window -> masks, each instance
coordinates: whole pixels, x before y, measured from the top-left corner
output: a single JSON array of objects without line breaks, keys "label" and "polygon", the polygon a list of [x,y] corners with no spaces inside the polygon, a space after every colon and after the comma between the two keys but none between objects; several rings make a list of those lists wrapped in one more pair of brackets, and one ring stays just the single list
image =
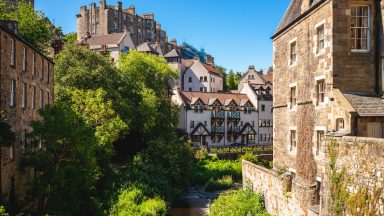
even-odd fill
[{"label": "window", "polygon": [[195,113],[199,112],[202,113],[204,109],[203,105],[195,105],[194,108]]},{"label": "window", "polygon": [[351,18],[351,38],[352,50],[369,50],[369,46],[370,26],[370,15],[369,6],[357,5],[353,5],[351,8],[352,13]]},{"label": "window", "polygon": [[25,83],[23,83],[22,88],[22,107],[23,109],[26,108],[26,103],[27,97],[26,99],[27,95],[27,84]]},{"label": "window", "polygon": [[48,61],[47,66],[47,83],[51,82],[50,81],[50,65]]},{"label": "window", "polygon": [[16,106],[16,80],[14,80],[12,79],[10,83],[10,106],[12,107]]},{"label": "window", "polygon": [[290,45],[290,65],[292,65],[296,62],[297,58],[296,49],[296,40],[294,43],[293,41]]},{"label": "window", "polygon": [[35,76],[35,53],[33,53],[32,56],[32,76]]},{"label": "window", "polygon": [[10,64],[11,66],[15,66],[15,55],[16,57],[15,48],[15,41],[12,37],[10,40]]},{"label": "window", "polygon": [[192,88],[189,88],[189,91],[192,91]]},{"label": "window", "polygon": [[204,126],[207,126],[207,121],[204,121]]},{"label": "window", "polygon": [[296,130],[291,130],[290,133],[290,151],[292,151],[296,150],[297,145],[297,141]]},{"label": "window", "polygon": [[336,129],[337,131],[344,130],[345,126],[344,128],[344,119],[340,118],[336,120]]},{"label": "window", "polygon": [[252,122],[252,127],[256,126],[255,125],[255,122],[253,120]]},{"label": "window", "polygon": [[14,158],[14,146],[13,145],[9,147],[9,156],[12,161]]},{"label": "window", "polygon": [[203,92],[204,91],[204,87],[200,87],[200,92]]},{"label": "window", "polygon": [[250,107],[244,107],[244,113],[247,114],[251,114],[252,112],[252,108]]},{"label": "window", "polygon": [[200,77],[200,82],[203,82],[203,77]]},{"label": "window", "polygon": [[324,81],[325,80],[321,80],[317,82],[317,102],[318,106],[319,104],[324,103],[325,88]]},{"label": "window", "polygon": [[261,111],[264,112],[265,110],[265,105],[261,105]]},{"label": "window", "polygon": [[271,126],[271,120],[267,120],[266,126],[269,127]]},{"label": "window", "polygon": [[44,100],[43,101],[44,93],[42,89],[40,89],[39,100],[39,107],[40,109],[43,108],[43,104]]},{"label": "window", "polygon": [[317,28],[317,51],[318,53],[323,50],[324,50],[325,46],[325,40],[324,29],[324,25],[323,25]]},{"label": "window", "polygon": [[207,80],[207,76],[204,76],[204,82],[207,82],[208,78]]},{"label": "window", "polygon": [[321,146],[323,142],[324,135],[324,131],[317,131],[317,135],[316,150],[316,156],[318,156],[321,150]]},{"label": "window", "polygon": [[243,121],[241,121],[240,124],[240,126],[243,126]]},{"label": "window", "polygon": [[31,92],[32,90],[31,95],[31,109],[35,109],[35,102],[36,88],[35,86],[31,86]]},{"label": "window", "polygon": [[193,128],[194,128],[194,121],[191,121],[190,123],[190,127]]},{"label": "window", "polygon": [[27,57],[26,53],[27,51],[25,46],[23,46],[23,54],[22,67],[22,71],[26,71]]},{"label": "window", "polygon": [[296,91],[296,87],[291,87],[290,92],[290,107],[292,108],[296,106],[297,106],[297,98]]},{"label": "window", "polygon": [[189,77],[188,80],[189,83],[192,83],[192,77]]},{"label": "window", "polygon": [[43,73],[44,65],[44,61],[43,57],[41,57],[41,61],[40,74],[40,79],[43,79],[43,75],[44,71]]}]

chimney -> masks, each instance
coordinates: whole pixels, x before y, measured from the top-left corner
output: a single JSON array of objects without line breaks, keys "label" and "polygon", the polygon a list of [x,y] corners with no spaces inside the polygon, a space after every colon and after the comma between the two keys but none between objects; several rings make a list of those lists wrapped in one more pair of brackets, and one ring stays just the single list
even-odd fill
[{"label": "chimney", "polygon": [[248,68],[248,70],[255,70],[255,66],[254,65],[250,65]]},{"label": "chimney", "polygon": [[198,61],[200,60],[199,56],[194,56],[193,60]]},{"label": "chimney", "polygon": [[303,13],[308,10],[313,2],[313,0],[302,0],[301,9],[301,13]]},{"label": "chimney", "polygon": [[145,14],[144,13],[144,18],[147,19],[154,20],[154,13],[150,12]]},{"label": "chimney", "polygon": [[135,7],[136,6],[132,5],[130,7],[129,5],[128,12],[131,14],[135,14]]},{"label": "chimney", "polygon": [[118,1],[117,3],[118,7],[118,11],[122,11],[122,2]]},{"label": "chimney", "polygon": [[210,56],[212,55],[206,54],[205,55],[206,63],[212,65],[214,65],[214,57]]},{"label": "chimney", "polygon": [[177,41],[174,37],[173,39],[171,39],[170,43],[174,45],[175,46],[177,46]]},{"label": "chimney", "polygon": [[100,4],[100,9],[105,9],[106,7],[106,0],[101,0],[99,4]]}]

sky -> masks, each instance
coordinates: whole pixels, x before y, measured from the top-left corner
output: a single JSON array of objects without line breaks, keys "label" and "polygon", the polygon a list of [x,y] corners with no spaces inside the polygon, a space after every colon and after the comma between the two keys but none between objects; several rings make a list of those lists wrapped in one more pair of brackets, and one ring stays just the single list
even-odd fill
[{"label": "sky", "polygon": [[[258,69],[268,69],[272,64],[272,44],[271,37],[285,12],[291,0],[181,0],[122,0],[124,9],[131,5],[135,5],[137,13],[153,12],[155,15],[155,20],[161,24],[163,29],[167,31],[169,39],[176,38],[178,43],[185,42],[189,43],[197,48],[203,48],[215,57],[215,64],[223,66],[228,69],[233,69],[234,71],[245,72],[249,65],[253,65]],[[37,10],[42,10],[45,14],[54,24],[63,28],[64,33],[72,32],[76,31],[77,20],[75,15],[79,13],[81,6],[95,2],[99,5],[99,0],[35,0],[35,6]],[[107,4],[112,5],[116,5],[117,0],[107,0]]]}]

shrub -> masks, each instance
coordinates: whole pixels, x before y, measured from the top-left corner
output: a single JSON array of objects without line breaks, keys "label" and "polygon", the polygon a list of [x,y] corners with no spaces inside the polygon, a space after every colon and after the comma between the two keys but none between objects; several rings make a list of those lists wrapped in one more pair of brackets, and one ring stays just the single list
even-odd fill
[{"label": "shrub", "polygon": [[258,161],[258,159],[256,155],[252,153],[248,152],[244,154],[239,157],[240,160],[245,160],[256,164]]},{"label": "shrub", "polygon": [[211,179],[205,184],[205,190],[208,191],[213,191],[226,189],[231,188],[234,184],[232,176],[223,176],[223,177],[217,180]]},{"label": "shrub", "polygon": [[211,179],[216,180],[225,176],[232,176],[233,180],[238,181],[236,180],[241,180],[242,176],[242,169],[240,161],[219,160],[215,157],[209,157],[206,159],[198,162],[194,164],[193,169],[193,180],[192,182],[196,185],[204,185]]},{"label": "shrub", "polygon": [[240,190],[235,192],[227,194],[220,195],[218,199],[214,201],[210,208],[210,216],[222,216],[226,215],[237,216],[245,216],[249,215],[256,216],[270,216],[265,209],[263,197],[248,190]]},{"label": "shrub", "polygon": [[133,215],[142,216],[151,216],[166,215],[166,205],[165,201],[164,201],[159,198],[147,198],[144,194],[140,189],[136,188],[129,188],[121,191],[118,197],[118,200],[112,208],[110,215],[117,216]]}]

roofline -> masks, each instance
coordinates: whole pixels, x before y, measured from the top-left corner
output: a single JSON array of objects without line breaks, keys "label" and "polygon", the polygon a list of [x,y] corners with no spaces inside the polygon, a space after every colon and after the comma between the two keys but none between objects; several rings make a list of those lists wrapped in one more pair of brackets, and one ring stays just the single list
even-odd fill
[{"label": "roofline", "polygon": [[311,7],[306,11],[299,16],[286,26],[274,34],[271,38],[273,40],[284,32],[303,18],[319,7],[319,6],[328,1],[329,0],[320,0],[320,1]]},{"label": "roofline", "polygon": [[0,29],[4,30],[6,32],[17,39],[21,41],[32,49],[37,52],[41,55],[43,56],[49,61],[53,64],[55,64],[53,60],[44,53],[43,52],[42,50],[34,45],[33,45],[29,42],[20,36],[16,34],[10,30],[6,27],[2,25],[0,25]]}]

